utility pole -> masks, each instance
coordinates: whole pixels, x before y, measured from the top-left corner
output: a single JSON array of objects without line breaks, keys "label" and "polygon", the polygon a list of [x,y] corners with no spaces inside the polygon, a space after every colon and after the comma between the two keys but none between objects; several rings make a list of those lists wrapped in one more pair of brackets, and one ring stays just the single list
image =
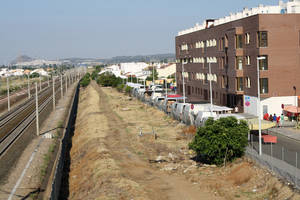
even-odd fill
[{"label": "utility pole", "polygon": [[260,75],[259,60],[263,60],[266,58],[262,56],[261,57],[257,57],[257,81],[258,95],[257,112],[258,117],[259,133],[259,154],[261,157],[262,153],[262,144],[261,133],[262,135],[261,130],[261,110],[260,93]]},{"label": "utility pole", "polygon": [[9,84],[9,76],[7,76],[7,93],[8,105],[7,103],[8,107],[8,111],[10,111],[10,93],[9,89],[10,91]]},{"label": "utility pole", "polygon": [[53,110],[55,110],[55,79],[53,76]]},{"label": "utility pole", "polygon": [[27,78],[28,90],[28,99],[29,99],[31,95],[30,94],[30,87],[29,74],[27,74]]},{"label": "utility pole", "polygon": [[41,76],[39,74],[39,82],[40,92],[42,90],[41,81]]},{"label": "utility pole", "polygon": [[62,75],[60,76],[61,82],[61,99],[63,96],[63,86],[62,79]]},{"label": "utility pole", "polygon": [[66,92],[67,93],[68,86],[67,85],[67,76],[65,76],[65,80]]},{"label": "utility pole", "polygon": [[36,98],[35,97],[36,105],[36,133],[38,137],[39,135],[39,113],[38,98],[38,94],[37,81],[35,84],[36,96],[35,94]]}]

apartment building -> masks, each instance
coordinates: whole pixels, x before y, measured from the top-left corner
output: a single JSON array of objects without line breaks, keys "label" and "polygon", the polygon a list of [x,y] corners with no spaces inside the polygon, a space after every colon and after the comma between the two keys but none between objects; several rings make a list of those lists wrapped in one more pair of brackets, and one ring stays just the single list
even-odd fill
[{"label": "apartment building", "polygon": [[198,24],[194,27],[180,32],[176,38],[176,57],[177,61],[176,72],[179,93],[183,94],[183,78],[185,85],[185,91],[186,95],[190,101],[210,101],[210,80],[212,83],[212,98],[214,104],[232,107],[237,107],[239,111],[256,115],[257,111],[258,82],[257,61],[258,56],[265,59],[258,60],[259,76],[260,84],[261,104],[263,113],[275,113],[278,115],[282,113],[282,105],[291,105],[298,106],[298,97],[300,94],[300,13],[300,0],[290,1],[286,3],[280,2],[278,6],[261,6],[251,9],[245,9],[241,12],[216,20],[211,19],[207,20],[200,26]]}]

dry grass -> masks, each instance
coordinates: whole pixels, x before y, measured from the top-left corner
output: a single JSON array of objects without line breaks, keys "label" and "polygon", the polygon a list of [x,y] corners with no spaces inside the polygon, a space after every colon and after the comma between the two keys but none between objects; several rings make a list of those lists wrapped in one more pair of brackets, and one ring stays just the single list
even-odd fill
[{"label": "dry grass", "polygon": [[182,131],[179,135],[179,136],[176,137],[176,141],[177,140],[185,139],[190,140],[193,138],[194,138],[195,135],[197,130],[195,126],[186,126],[188,127],[184,127],[183,126]]},{"label": "dry grass", "polygon": [[249,164],[250,163],[243,163],[235,167],[227,177],[227,181],[228,180],[232,181],[234,185],[239,186],[243,184],[248,182],[251,178],[253,175],[251,168]]}]

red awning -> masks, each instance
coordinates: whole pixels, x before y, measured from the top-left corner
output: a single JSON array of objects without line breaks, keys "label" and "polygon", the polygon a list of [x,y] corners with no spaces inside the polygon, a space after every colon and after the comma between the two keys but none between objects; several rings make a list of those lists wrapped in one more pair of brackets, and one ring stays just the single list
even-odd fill
[{"label": "red awning", "polygon": [[168,98],[175,98],[182,97],[182,96],[178,94],[174,94],[172,95],[168,95]]},{"label": "red awning", "polygon": [[299,113],[300,112],[300,108],[298,106],[298,108],[295,106],[284,106],[284,109],[283,110],[287,112],[294,113]]}]

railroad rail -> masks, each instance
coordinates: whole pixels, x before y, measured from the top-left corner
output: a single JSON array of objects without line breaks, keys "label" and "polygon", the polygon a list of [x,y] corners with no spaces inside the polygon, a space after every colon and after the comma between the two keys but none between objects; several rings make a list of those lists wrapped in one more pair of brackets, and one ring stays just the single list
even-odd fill
[{"label": "railroad rail", "polygon": [[[34,122],[36,117],[35,114],[35,108],[36,110],[35,100],[34,96],[33,96],[22,104],[18,106],[11,111],[0,117],[0,158],[10,146],[26,129],[29,126]],[[39,113],[42,113],[46,108],[51,103],[53,98],[52,93],[52,87],[47,87],[38,93],[38,97]],[[55,97],[58,98],[60,97],[60,84],[55,84]]]}]

